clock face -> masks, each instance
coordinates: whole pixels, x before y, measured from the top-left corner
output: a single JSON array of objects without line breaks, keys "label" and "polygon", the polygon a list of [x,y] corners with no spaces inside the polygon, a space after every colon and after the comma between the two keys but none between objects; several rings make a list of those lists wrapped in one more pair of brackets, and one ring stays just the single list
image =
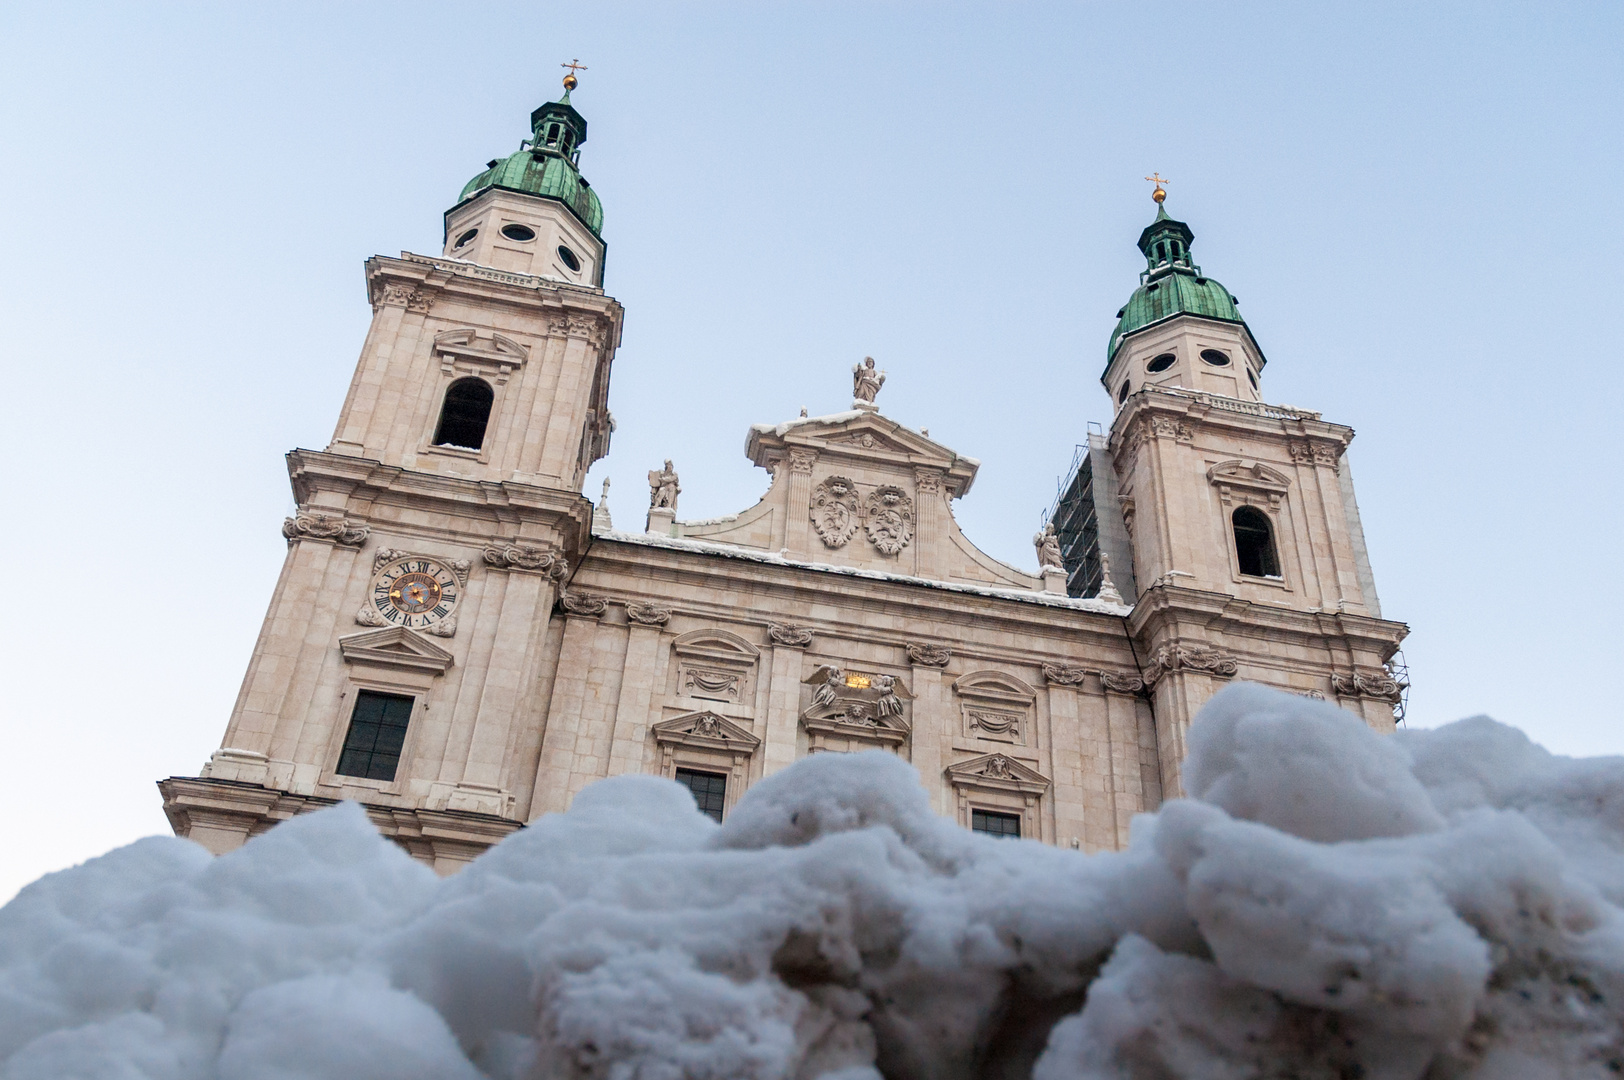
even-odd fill
[{"label": "clock face", "polygon": [[371,600],[378,613],[387,623],[413,629],[423,629],[450,617],[460,596],[460,583],[449,569],[430,559],[410,555],[387,564],[374,579]]}]

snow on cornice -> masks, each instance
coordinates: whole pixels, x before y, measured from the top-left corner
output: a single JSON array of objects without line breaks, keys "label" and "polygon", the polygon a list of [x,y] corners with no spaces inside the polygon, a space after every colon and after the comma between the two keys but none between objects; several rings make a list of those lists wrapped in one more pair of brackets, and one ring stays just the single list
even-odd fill
[{"label": "snow on cornice", "polygon": [[1043,606],[1118,616],[1130,614],[1133,608],[1090,598],[1073,598],[1062,594],[944,581],[859,568],[792,559],[782,554],[711,541],[661,536],[645,533],[606,532],[594,535],[596,539],[717,556],[822,573],[909,585],[965,594],[990,597]]}]

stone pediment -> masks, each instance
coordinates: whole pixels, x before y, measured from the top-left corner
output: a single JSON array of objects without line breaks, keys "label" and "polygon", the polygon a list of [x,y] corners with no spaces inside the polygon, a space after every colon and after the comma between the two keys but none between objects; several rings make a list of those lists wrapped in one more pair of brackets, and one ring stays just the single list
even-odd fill
[{"label": "stone pediment", "polygon": [[1010,756],[998,752],[980,756],[948,766],[944,771],[950,782],[958,786],[1015,791],[1035,795],[1045,792],[1050,786],[1049,780],[1033,768]]},{"label": "stone pediment", "polygon": [[833,468],[846,461],[872,472],[888,472],[911,481],[917,469],[940,473],[944,489],[955,499],[969,492],[980,462],[962,456],[925,435],[876,412],[854,411],[819,417],[803,417],[777,425],[758,424],[752,427],[747,438],[747,454],[756,465],[770,470],[797,451],[812,453]]},{"label": "stone pediment", "polygon": [[1214,464],[1208,471],[1208,480],[1215,484],[1227,484],[1283,492],[1290,486],[1290,478],[1280,471],[1262,463],[1253,461],[1230,460]]},{"label": "stone pediment", "polygon": [[528,358],[528,350],[523,345],[500,333],[490,332],[482,336],[473,328],[459,328],[436,334],[434,341],[435,353],[440,354],[517,366]]},{"label": "stone pediment", "polygon": [[678,745],[692,748],[749,753],[759,746],[761,740],[736,722],[711,711],[697,711],[656,723],[652,727],[656,742],[662,745]]},{"label": "stone pediment", "polygon": [[443,674],[454,662],[453,654],[429,641],[417,632],[401,627],[387,627],[341,637],[338,642],[341,653],[347,662],[359,662]]}]

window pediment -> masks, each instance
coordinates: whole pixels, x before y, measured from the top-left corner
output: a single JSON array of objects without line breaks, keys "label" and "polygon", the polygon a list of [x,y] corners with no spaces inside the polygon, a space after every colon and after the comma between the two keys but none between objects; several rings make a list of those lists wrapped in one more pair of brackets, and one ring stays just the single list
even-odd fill
[{"label": "window pediment", "polygon": [[707,710],[685,714],[655,724],[652,728],[656,741],[660,746],[750,754],[760,745],[760,740],[741,725],[716,713]]},{"label": "window pediment", "polygon": [[446,376],[476,374],[488,377],[499,386],[505,384],[510,374],[526,362],[530,350],[512,339],[495,331],[483,336],[471,328],[461,328],[442,332],[435,336],[433,350]]},{"label": "window pediment", "polygon": [[1214,464],[1207,472],[1209,481],[1217,485],[1227,485],[1283,493],[1291,486],[1290,478],[1280,471],[1256,461],[1232,460]]},{"label": "window pediment", "polygon": [[453,654],[429,641],[417,632],[401,627],[387,627],[346,636],[339,639],[339,648],[347,663],[361,663],[440,675],[454,665]]},{"label": "window pediment", "polygon": [[1022,680],[1006,673],[992,670],[978,670],[962,676],[954,682],[953,688],[960,702],[963,733],[966,737],[993,740],[1020,745],[1030,744],[1032,740],[1032,724],[1036,691]]},{"label": "window pediment", "polygon": [[1029,796],[1038,796],[1046,793],[1051,785],[1048,779],[1029,766],[1004,754],[994,753],[973,758],[948,766],[944,771],[954,788],[966,788],[1013,793]]},{"label": "window pediment", "polygon": [[672,650],[680,656],[711,663],[716,663],[744,668],[753,667],[760,653],[759,648],[737,634],[719,629],[701,629],[686,633],[676,638],[672,644]]}]

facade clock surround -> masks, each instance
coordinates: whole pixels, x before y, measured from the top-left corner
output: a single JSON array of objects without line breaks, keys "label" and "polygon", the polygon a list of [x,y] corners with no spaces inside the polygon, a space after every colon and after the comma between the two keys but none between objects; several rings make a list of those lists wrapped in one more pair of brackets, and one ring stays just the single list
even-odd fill
[{"label": "facade clock surround", "polygon": [[369,604],[382,623],[415,630],[428,630],[451,619],[461,595],[461,583],[451,569],[430,558],[413,555],[395,559],[384,565],[373,578]]}]

